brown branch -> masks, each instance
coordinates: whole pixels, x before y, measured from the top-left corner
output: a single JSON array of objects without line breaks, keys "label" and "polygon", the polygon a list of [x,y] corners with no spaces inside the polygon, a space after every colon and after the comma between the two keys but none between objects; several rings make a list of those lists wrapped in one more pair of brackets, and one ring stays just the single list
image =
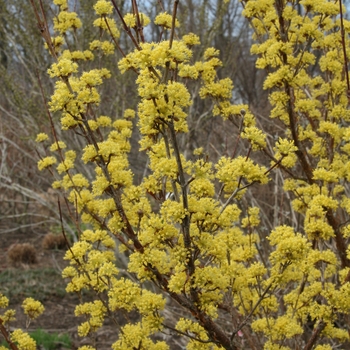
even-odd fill
[{"label": "brown branch", "polygon": [[6,328],[4,327],[2,318],[0,316],[0,330],[5,340],[8,344],[12,350],[19,350],[17,346],[17,345],[12,342],[9,334]]},{"label": "brown branch", "polygon": [[176,0],[174,3],[172,18],[172,24],[170,37],[169,44],[169,49],[173,48],[172,47],[173,40],[174,38],[175,30],[176,18],[177,8],[179,1],[180,0]]},{"label": "brown branch", "polygon": [[[314,183],[313,176],[313,170],[307,159],[305,150],[300,141],[298,136],[294,105],[294,93],[293,89],[288,82],[285,82],[285,92],[289,97],[287,109],[292,137],[295,145],[298,149],[296,153],[308,182],[310,184]],[[350,262],[346,253],[346,245],[343,237],[339,229],[339,224],[331,211],[327,211],[326,217],[328,222],[335,232],[335,240],[342,267],[346,267],[350,266]],[[276,0],[276,7],[279,17],[280,30],[281,40],[285,42],[287,41],[287,34],[284,27],[285,24],[283,16],[283,4],[281,0]],[[350,89],[349,79],[347,66],[347,62],[344,37],[344,29],[342,26],[342,40],[344,56],[344,62],[348,87],[348,94]],[[287,65],[287,57],[285,53],[282,53],[283,64]],[[342,22],[342,9],[341,0],[340,1],[341,24]]]},{"label": "brown branch", "polygon": [[133,8],[135,13],[137,24],[137,32],[140,37],[139,41],[140,40],[143,44],[145,41],[145,40],[143,32],[143,20],[141,23],[140,15],[139,13],[137,4],[135,0],[133,0]]},{"label": "brown branch", "polygon": [[346,51],[345,36],[344,26],[343,19],[342,0],[339,0],[340,14],[340,19],[341,39],[343,52],[344,58],[344,66],[346,78],[347,86],[347,95],[349,99],[350,95],[349,97],[350,92],[350,85],[348,67],[348,63]]},{"label": "brown branch", "polygon": [[287,101],[288,107],[287,105],[290,127],[290,128],[295,146],[299,149],[295,152],[301,164],[303,170],[307,178],[309,184],[313,184],[313,174],[312,169],[309,163],[306,158],[304,149],[299,140],[297,129],[295,114],[294,107],[294,92],[292,87],[286,82],[285,85],[285,91],[289,98],[288,103]]},{"label": "brown branch", "polygon": [[231,336],[231,341],[233,340],[235,336],[248,322],[250,318],[253,314],[257,308],[261,303],[264,298],[269,291],[272,286],[272,284],[271,284],[267,286],[265,290],[261,295],[259,298],[259,299],[249,313],[236,329],[234,331]]},{"label": "brown branch", "polygon": [[141,49],[137,41],[133,35],[130,28],[125,22],[121,13],[115,1],[116,0],[111,0],[112,3],[114,7],[117,12],[119,17],[122,22],[123,28],[127,34],[131,39],[135,46],[138,50],[142,50]]},{"label": "brown branch", "polygon": [[340,259],[342,268],[349,267],[350,267],[350,262],[348,258],[347,257],[347,246],[345,242],[344,238],[341,232],[340,233],[339,225],[331,210],[329,209],[326,214],[326,217],[328,222],[333,229],[335,234],[335,240],[338,254],[339,254]]},{"label": "brown branch", "polygon": [[[240,139],[241,141],[241,136],[244,126],[244,117],[246,113],[247,112],[243,109],[242,108],[240,115],[241,115],[241,119],[238,131],[238,135],[237,136],[235,145],[232,154],[231,158],[233,159],[235,157],[238,147]],[[230,119],[231,121],[233,120],[231,119]]]},{"label": "brown branch", "polygon": [[58,138],[55,127],[54,125],[52,116],[48,107],[48,103],[46,99],[40,76],[37,70],[36,69],[36,73],[40,90],[43,100],[45,108],[50,124],[52,134],[56,143],[57,144],[60,155],[61,161],[65,160],[61,152],[61,148],[59,147]]},{"label": "brown branch", "polygon": [[305,346],[303,350],[311,350],[315,344],[320,334],[323,330],[325,328],[326,324],[325,322],[321,320],[318,324],[316,328],[314,328],[313,332],[308,342]]},{"label": "brown branch", "polygon": [[238,348],[232,344],[231,340],[219,326],[216,322],[215,322],[207,315],[202,311],[198,310],[198,307],[192,302],[185,297],[172,292],[168,291],[168,293],[172,298],[174,300],[178,303],[185,308],[190,311],[194,318],[198,320],[200,324],[204,327],[207,332],[208,336],[212,339],[213,343],[221,345],[224,349],[229,350],[235,350]]},{"label": "brown branch", "polygon": [[174,328],[163,323],[163,327],[168,329],[176,333],[187,337],[198,342],[206,344],[211,343],[212,343],[212,340],[203,340],[189,334],[190,333],[183,332]]},{"label": "brown branch", "polygon": [[[179,174],[179,180],[181,188],[182,194],[183,207],[185,211],[188,211],[188,202],[186,181],[185,178],[179,149],[177,141],[176,134],[173,122],[172,121],[168,123],[168,127],[170,132],[170,137],[172,144]],[[182,227],[184,236],[184,240],[185,248],[189,250],[191,242],[190,239],[190,231],[189,233],[190,221],[189,214],[187,213],[184,218],[182,222]],[[194,265],[193,268],[194,270]]]},{"label": "brown branch", "polygon": [[31,5],[32,7],[37,21],[37,25],[41,33],[41,34],[45,41],[52,56],[57,60],[57,56],[52,42],[46,17],[43,5],[42,0],[39,0],[40,6],[40,13],[39,15],[39,11],[36,6],[34,0],[30,0]]}]

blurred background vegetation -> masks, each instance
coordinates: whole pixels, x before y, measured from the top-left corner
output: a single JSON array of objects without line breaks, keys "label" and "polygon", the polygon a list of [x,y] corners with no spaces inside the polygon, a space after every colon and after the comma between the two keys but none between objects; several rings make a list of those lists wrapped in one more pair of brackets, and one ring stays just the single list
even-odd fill
[{"label": "blurred background vegetation", "polygon": [[[25,233],[29,231],[40,234],[61,229],[57,204],[57,194],[49,187],[53,179],[46,173],[40,173],[37,168],[38,155],[34,141],[37,133],[42,132],[50,133],[50,125],[46,108],[46,104],[53,90],[53,81],[48,78],[47,72],[52,60],[43,43],[30,2],[26,0],[0,0],[0,204],[0,234],[12,232]],[[194,59],[198,59],[207,47],[213,46],[221,51],[221,58],[224,64],[219,73],[222,77],[230,77],[235,85],[233,100],[238,103],[247,103],[262,123],[266,122],[268,109],[266,94],[261,88],[265,72],[255,69],[255,58],[249,55],[251,43],[251,30],[248,22],[242,19],[241,14],[242,8],[238,0],[225,4],[220,0],[188,0],[179,2],[178,19],[182,25],[176,34],[180,37],[189,32],[193,32],[200,36],[202,44],[195,53]],[[209,106],[198,97],[199,86],[189,86],[194,103],[191,107],[188,121],[190,132],[182,138],[182,150],[189,155],[194,148],[203,147],[213,162],[220,156],[231,151],[237,136],[237,127],[226,128],[220,118],[212,117]],[[125,109],[135,107],[138,103],[132,74],[121,75],[117,67],[117,63],[121,56],[117,54],[108,57],[103,63],[112,73],[112,78],[105,83],[101,111],[115,119],[119,118]],[[83,27],[77,31],[71,41],[78,44],[83,49],[87,49],[90,41],[98,38],[99,32],[91,24],[95,18],[93,8],[94,0],[71,0],[71,9],[77,11],[83,23]],[[135,181],[139,182],[143,175],[147,173],[147,162],[143,153],[138,150],[139,135],[135,126],[130,157],[131,166],[135,174]],[[151,18],[163,10],[172,11],[173,1],[167,0],[162,2],[155,0],[140,2],[140,9]],[[161,34],[158,26],[148,26],[145,32],[149,41],[158,41]],[[54,17],[57,10],[50,0],[43,1],[48,18]],[[121,29],[120,44],[124,52],[129,52],[132,48],[125,34]],[[83,146],[72,132],[70,140],[64,140],[77,150]],[[70,225],[70,217],[65,213],[64,222],[66,231],[74,236],[74,225]],[[118,6],[126,13],[130,11],[131,1],[118,0]],[[276,125],[267,125],[263,126],[272,134]]]}]

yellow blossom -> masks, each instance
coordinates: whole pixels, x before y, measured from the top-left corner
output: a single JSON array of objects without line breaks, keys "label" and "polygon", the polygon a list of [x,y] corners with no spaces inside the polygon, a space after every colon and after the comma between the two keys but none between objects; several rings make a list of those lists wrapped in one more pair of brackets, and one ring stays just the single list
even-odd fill
[{"label": "yellow blossom", "polygon": [[253,150],[257,150],[266,147],[266,135],[260,130],[254,126],[244,128],[244,133],[243,131],[242,138],[248,139],[252,144]]},{"label": "yellow blossom", "polygon": [[52,64],[51,69],[48,70],[49,75],[52,77],[66,77],[72,74],[73,73],[77,72],[78,66],[78,64],[73,62],[72,60],[63,58],[57,63]]},{"label": "yellow blossom", "polygon": [[52,156],[49,156],[44,158],[38,162],[38,169],[41,170],[42,170],[51,166],[56,163],[56,158]]},{"label": "yellow blossom", "polygon": [[45,133],[39,133],[39,135],[38,133],[35,141],[38,142],[42,142],[47,140],[48,139],[48,135]]},{"label": "yellow blossom", "polygon": [[133,28],[138,26],[138,20],[140,21],[140,25],[143,27],[147,26],[150,22],[150,18],[145,14],[141,12],[139,12],[138,15],[139,15],[139,19],[137,19],[135,15],[130,13],[126,14],[123,18],[127,26]]},{"label": "yellow blossom", "polygon": [[8,298],[4,295],[3,296],[0,292],[0,308],[4,308],[8,307],[9,302]]},{"label": "yellow blossom", "polygon": [[214,57],[219,56],[220,53],[219,50],[216,49],[212,47],[205,50],[204,55],[203,54],[204,59],[208,60]]},{"label": "yellow blossom", "polygon": [[61,11],[62,10],[66,10],[68,8],[67,4],[67,0],[53,0],[53,3],[58,6],[60,6]]},{"label": "yellow blossom", "polygon": [[102,18],[102,17],[97,19],[93,22],[93,26],[98,27],[109,33],[115,38],[119,38],[120,34],[115,21],[113,18],[106,17]]},{"label": "yellow blossom", "polygon": [[44,306],[38,301],[37,301],[32,298],[26,298],[23,303],[22,306],[25,314],[28,315],[29,318],[34,319],[41,315],[42,314],[44,310]]},{"label": "yellow blossom", "polygon": [[16,320],[15,315],[16,315],[16,311],[12,309],[8,309],[10,310],[6,310],[4,314],[0,316],[0,317],[4,323],[4,324],[8,324]]},{"label": "yellow blossom", "polygon": [[193,33],[190,33],[183,36],[182,39],[188,46],[198,45],[200,44],[200,40],[198,36],[197,35]]},{"label": "yellow blossom", "polygon": [[101,16],[111,14],[113,10],[113,6],[112,5],[109,1],[103,0],[98,0],[94,6],[94,11],[95,9],[96,14]]},{"label": "yellow blossom", "polygon": [[11,334],[11,341],[17,344],[19,350],[36,350],[36,344],[35,340],[31,338],[28,334],[19,329],[15,329]]},{"label": "yellow blossom", "polygon": [[[155,24],[163,27],[167,29],[170,29],[172,26],[172,19],[173,19],[171,15],[166,13],[167,12],[164,12],[157,15],[154,21]],[[180,24],[179,23],[177,19],[175,19],[175,27],[179,27]]]},{"label": "yellow blossom", "polygon": [[54,143],[50,146],[50,151],[54,152],[55,151],[63,149],[67,147],[65,143],[62,141],[58,141]]},{"label": "yellow blossom", "polygon": [[78,18],[77,13],[73,12],[69,12],[65,10],[62,10],[67,6],[63,6],[57,17],[54,18],[54,29],[58,31],[62,34],[63,34],[69,30],[80,28],[82,24],[81,20]]}]

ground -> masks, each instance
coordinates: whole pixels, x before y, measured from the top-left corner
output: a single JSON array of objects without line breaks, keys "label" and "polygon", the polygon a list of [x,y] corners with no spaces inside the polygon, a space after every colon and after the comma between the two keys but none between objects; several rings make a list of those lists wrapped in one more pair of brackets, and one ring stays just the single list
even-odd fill
[{"label": "ground", "polygon": [[[89,344],[93,345],[94,339],[82,339],[77,334],[77,327],[79,320],[74,315],[74,309],[79,301],[78,296],[66,293],[65,288],[66,283],[61,277],[61,271],[67,263],[62,259],[66,251],[57,249],[51,250],[43,249],[42,244],[45,235],[31,232],[21,233],[10,232],[1,234],[0,245],[0,292],[4,294],[10,298],[10,307],[16,310],[16,314],[17,320],[11,325],[12,329],[19,328],[25,329],[26,325],[26,318],[21,308],[21,304],[26,297],[32,297],[42,302],[45,307],[45,312],[36,320],[31,322],[28,328],[29,332],[40,328],[50,333],[68,334],[72,340],[72,345],[71,349],[75,349],[82,345]],[[16,266],[8,260],[8,251],[12,244],[25,242],[33,244],[36,250],[37,262],[34,264],[26,264],[20,263]],[[97,333],[96,342],[96,348],[100,350],[109,349],[116,337],[115,329],[107,323],[103,329]],[[67,349],[58,343],[56,349]],[[2,335],[0,333],[0,344],[3,340]],[[4,311],[0,309],[0,314]]]}]

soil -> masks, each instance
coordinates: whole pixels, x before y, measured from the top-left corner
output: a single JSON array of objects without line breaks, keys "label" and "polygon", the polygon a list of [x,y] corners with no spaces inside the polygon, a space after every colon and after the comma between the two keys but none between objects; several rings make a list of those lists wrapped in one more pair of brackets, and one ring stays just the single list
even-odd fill
[{"label": "soil", "polygon": [[[80,321],[74,314],[75,307],[79,302],[78,296],[65,292],[65,287],[66,283],[61,277],[61,271],[68,264],[63,259],[65,252],[64,250],[48,250],[42,248],[42,241],[45,235],[34,233],[18,233],[10,232],[1,234],[0,245],[0,292],[11,298],[9,307],[16,310],[16,321],[11,323],[11,330],[18,328],[26,329],[26,317],[23,312],[21,306],[24,298],[28,297],[32,297],[42,302],[45,308],[45,312],[37,319],[30,323],[26,331],[30,332],[40,328],[49,333],[69,334],[72,341],[72,345],[71,349],[76,349],[80,346],[85,345],[94,345],[98,350],[111,349],[111,345],[116,339],[116,333],[112,325],[107,323],[97,334],[95,339],[83,338],[79,337],[77,333],[77,327]],[[12,245],[17,243],[30,243],[35,247],[36,253],[36,262],[33,264],[27,264],[19,262],[15,264],[9,260],[8,253]],[[56,349],[67,349],[58,344]],[[3,340],[3,337],[0,332],[0,345]]]}]

